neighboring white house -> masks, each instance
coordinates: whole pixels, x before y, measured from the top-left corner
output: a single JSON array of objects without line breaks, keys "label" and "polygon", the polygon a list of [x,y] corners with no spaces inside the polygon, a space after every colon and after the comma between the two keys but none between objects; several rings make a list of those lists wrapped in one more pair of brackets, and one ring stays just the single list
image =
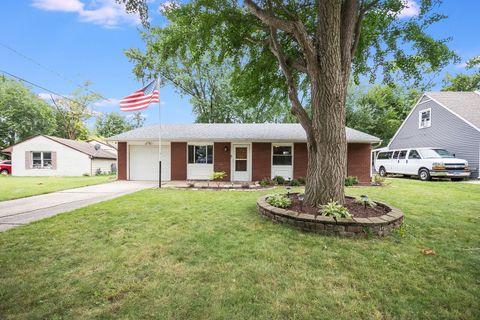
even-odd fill
[{"label": "neighboring white house", "polygon": [[66,139],[44,135],[39,135],[28,139],[13,146],[11,155],[12,165],[12,175],[17,176],[69,176],[94,175],[98,173],[110,173],[116,170],[116,154],[104,149],[101,144],[90,143]]}]

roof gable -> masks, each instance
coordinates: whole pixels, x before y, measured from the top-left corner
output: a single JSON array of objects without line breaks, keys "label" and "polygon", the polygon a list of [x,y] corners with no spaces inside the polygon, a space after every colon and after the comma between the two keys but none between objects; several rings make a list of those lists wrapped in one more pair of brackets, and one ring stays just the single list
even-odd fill
[{"label": "roof gable", "polygon": [[463,120],[470,125],[474,126],[478,130],[480,130],[480,94],[473,92],[428,92],[424,94],[429,97],[440,105],[459,117]]}]

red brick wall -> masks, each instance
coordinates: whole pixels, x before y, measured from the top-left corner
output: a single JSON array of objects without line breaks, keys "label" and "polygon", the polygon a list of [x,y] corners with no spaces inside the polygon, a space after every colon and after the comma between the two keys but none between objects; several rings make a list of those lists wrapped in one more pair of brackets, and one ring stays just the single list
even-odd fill
[{"label": "red brick wall", "polygon": [[127,143],[125,142],[118,142],[117,149],[117,179],[120,180],[126,180],[127,178]]},{"label": "red brick wall", "polygon": [[270,179],[271,177],[271,143],[252,143],[252,181],[258,181],[266,178]]},{"label": "red brick wall", "polygon": [[[231,142],[214,142],[214,171],[218,172],[223,171],[228,175],[222,181],[231,181],[231,156],[230,158],[231,150]],[[225,152],[225,146],[228,149]]]},{"label": "red brick wall", "polygon": [[306,177],[307,173],[308,157],[307,144],[305,143],[294,143],[294,147],[293,176],[295,178],[302,177]]},{"label": "red brick wall", "polygon": [[171,180],[187,180],[187,142],[171,142]]},{"label": "red brick wall", "polygon": [[347,176],[356,176],[361,183],[370,183],[370,175],[371,165],[370,161],[371,149],[371,144],[350,143],[348,144],[347,171]]}]

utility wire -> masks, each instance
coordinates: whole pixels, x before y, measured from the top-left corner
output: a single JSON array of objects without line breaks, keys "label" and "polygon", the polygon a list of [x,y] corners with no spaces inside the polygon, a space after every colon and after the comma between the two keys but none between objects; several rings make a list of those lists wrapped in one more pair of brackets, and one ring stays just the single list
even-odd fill
[{"label": "utility wire", "polygon": [[90,92],[90,93],[98,95],[101,98],[105,100],[111,100],[107,98],[98,93],[91,90],[87,87],[83,85],[79,85],[78,83],[73,80],[70,79],[50,68],[29,57],[15,49],[5,44],[0,42],[0,46],[1,46],[20,56],[25,59],[42,68],[54,74],[60,78],[73,84],[77,86],[83,87],[86,91]]},{"label": "utility wire", "polygon": [[0,72],[16,79],[34,86],[46,91],[57,96],[75,103],[78,104],[78,101],[76,101],[64,96],[42,86],[32,82],[20,77],[3,70],[0,69]]}]

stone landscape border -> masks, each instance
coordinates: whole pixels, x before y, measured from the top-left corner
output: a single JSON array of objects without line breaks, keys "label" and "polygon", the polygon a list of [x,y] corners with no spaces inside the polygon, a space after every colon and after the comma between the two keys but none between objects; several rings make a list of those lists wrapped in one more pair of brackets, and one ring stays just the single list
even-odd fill
[{"label": "stone landscape border", "polygon": [[345,237],[363,237],[371,235],[385,236],[389,234],[395,229],[400,227],[403,221],[404,216],[401,210],[380,202],[375,202],[377,205],[389,208],[391,211],[379,217],[365,218],[357,218],[353,217],[348,219],[317,215],[316,217],[310,214],[305,214],[290,210],[274,207],[267,203],[267,198],[272,195],[266,195],[257,199],[257,208],[260,214],[278,223],[287,224],[305,231],[309,231],[326,235],[333,235]]}]

